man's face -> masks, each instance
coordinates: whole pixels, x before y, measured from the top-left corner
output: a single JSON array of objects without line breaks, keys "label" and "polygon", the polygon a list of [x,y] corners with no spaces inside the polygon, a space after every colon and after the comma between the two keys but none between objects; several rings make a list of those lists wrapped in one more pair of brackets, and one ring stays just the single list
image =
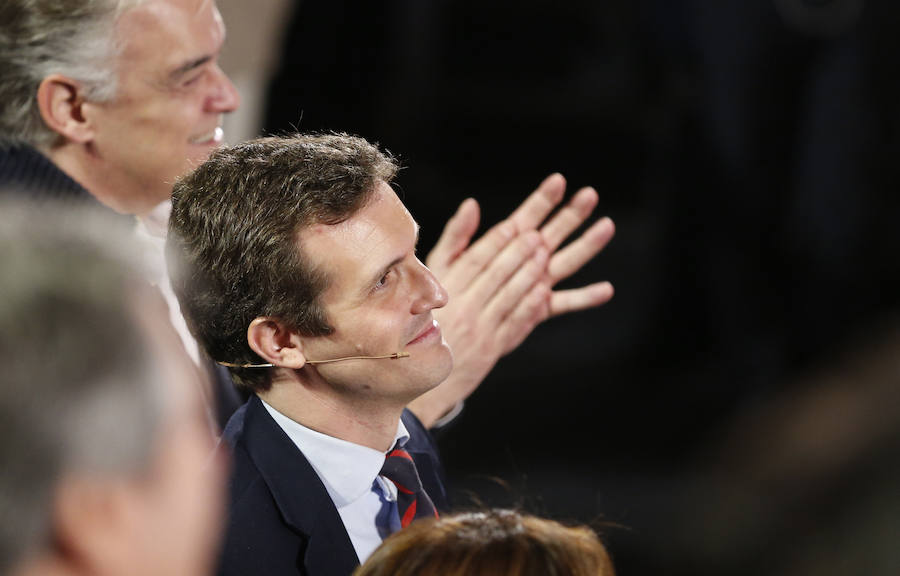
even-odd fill
[{"label": "man's face", "polygon": [[213,0],[148,0],[141,5],[124,13],[116,25],[116,36],[123,49],[115,61],[118,80],[116,96],[109,103],[90,103],[89,108],[95,130],[93,143],[94,152],[103,164],[110,194],[127,195],[129,208],[135,213],[142,213],[168,198],[175,179],[203,162],[222,139],[221,116],[239,106],[239,98],[234,86],[217,65],[217,59],[225,38],[224,25]]},{"label": "man's face", "polygon": [[431,312],[447,303],[447,293],[434,276],[415,256],[419,227],[388,184],[380,182],[368,204],[348,220],[336,225],[316,225],[303,230],[299,236],[300,248],[318,268],[325,272],[329,283],[321,298],[328,320],[334,331],[331,335],[303,339],[303,352],[308,361],[358,355],[372,356],[407,351],[410,358],[348,361],[305,368],[317,371],[339,393],[373,401],[386,400],[403,405],[443,381],[452,369],[452,355]]}]

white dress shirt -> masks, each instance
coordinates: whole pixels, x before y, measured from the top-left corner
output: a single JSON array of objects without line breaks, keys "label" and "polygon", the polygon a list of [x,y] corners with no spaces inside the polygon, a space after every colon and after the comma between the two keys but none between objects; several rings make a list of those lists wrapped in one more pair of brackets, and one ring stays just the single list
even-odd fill
[{"label": "white dress shirt", "polygon": [[135,234],[138,241],[143,248],[144,266],[149,276],[150,283],[159,289],[169,308],[169,318],[181,340],[187,353],[194,361],[196,365],[202,367],[199,345],[190,333],[180,309],[180,306],[172,289],[165,260],[165,245],[169,215],[172,207],[170,201],[165,201],[144,216],[136,219]]},{"label": "white dress shirt", "polygon": [[[307,459],[323,483],[339,514],[361,563],[365,561],[386,536],[400,529],[400,520],[396,502],[397,490],[394,484],[379,474],[385,460],[386,453],[320,433],[297,423],[262,401],[264,406],[276,422],[285,432]],[[409,439],[409,434],[402,421],[399,421],[394,444],[403,447]]]}]

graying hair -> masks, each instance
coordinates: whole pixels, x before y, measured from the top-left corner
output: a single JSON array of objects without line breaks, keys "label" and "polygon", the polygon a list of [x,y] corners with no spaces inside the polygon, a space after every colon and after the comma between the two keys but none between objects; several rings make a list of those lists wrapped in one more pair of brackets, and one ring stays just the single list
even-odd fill
[{"label": "graying hair", "polygon": [[115,23],[124,12],[140,4],[145,0],[4,0],[0,5],[0,145],[27,144],[42,149],[52,146],[60,136],[44,124],[37,103],[37,90],[42,80],[53,73],[71,78],[80,84],[87,100],[98,102],[109,101],[116,93],[116,74],[114,58],[117,53]]},{"label": "graying hair", "polygon": [[127,234],[99,215],[81,214],[70,206],[58,214],[43,204],[40,210],[0,202],[0,333],[0,519],[0,574],[5,574],[24,559],[53,542],[51,507],[57,482],[70,474],[126,476],[147,471],[160,425],[163,397],[159,370],[148,348],[151,339],[137,317],[140,291],[146,287],[143,273],[128,262],[140,261]]}]

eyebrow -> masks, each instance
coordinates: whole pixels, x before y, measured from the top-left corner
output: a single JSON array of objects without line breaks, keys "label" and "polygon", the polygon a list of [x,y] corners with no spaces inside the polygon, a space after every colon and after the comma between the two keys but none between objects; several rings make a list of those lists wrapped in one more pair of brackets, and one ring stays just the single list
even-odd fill
[{"label": "eyebrow", "polygon": [[[373,274],[366,285],[367,287],[371,287],[394,267],[405,259],[406,255],[404,255],[394,259],[388,264],[382,268],[375,274]],[[418,223],[416,223],[415,241],[414,246],[418,246],[420,227]]]},{"label": "eyebrow", "polygon": [[193,70],[203,66],[214,59],[212,55],[205,55],[189,61],[183,64],[171,72],[169,76],[171,80],[177,80]]}]

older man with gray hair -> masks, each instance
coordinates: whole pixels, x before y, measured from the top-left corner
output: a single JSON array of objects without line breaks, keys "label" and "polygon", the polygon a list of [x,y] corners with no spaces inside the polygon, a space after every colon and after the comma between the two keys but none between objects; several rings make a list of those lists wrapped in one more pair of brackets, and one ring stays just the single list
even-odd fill
[{"label": "older man with gray hair", "polygon": [[199,375],[157,310],[161,303],[132,263],[135,259],[129,237],[105,218],[78,212],[79,222],[47,205],[39,211],[0,201],[0,404],[0,573],[6,575],[59,574],[175,574],[198,576],[209,573],[220,530],[225,469],[220,460],[208,460],[212,446],[195,380]]},{"label": "older man with gray hair", "polygon": [[174,180],[205,159],[222,140],[221,117],[240,104],[235,88],[216,63],[225,37],[224,26],[213,2],[206,0],[94,0],[32,1],[10,0],[0,10],[2,56],[0,60],[0,133],[4,142],[22,158],[5,161],[20,166],[18,179],[54,173],[58,181],[66,175],[105,205],[121,213],[144,215],[169,197]]}]

